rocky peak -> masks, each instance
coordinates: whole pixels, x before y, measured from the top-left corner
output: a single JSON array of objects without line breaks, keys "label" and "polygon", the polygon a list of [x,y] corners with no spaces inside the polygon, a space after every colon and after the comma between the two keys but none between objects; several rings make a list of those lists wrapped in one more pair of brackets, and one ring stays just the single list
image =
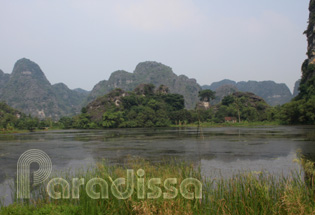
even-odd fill
[{"label": "rocky peak", "polygon": [[27,114],[41,118],[50,117],[55,120],[63,116],[77,114],[81,108],[81,103],[86,99],[87,95],[81,94],[75,91],[69,89],[66,85],[62,83],[51,85],[38,65],[30,60],[24,58],[19,60],[15,63],[13,71],[11,75],[0,73],[0,100],[6,101],[11,106]]},{"label": "rocky peak", "polygon": [[43,84],[50,84],[45,75],[42,71],[40,67],[35,63],[28,59],[24,58],[22,58],[15,63],[13,71],[11,77],[13,79],[17,78],[28,79],[32,79],[40,81]]},{"label": "rocky peak", "polygon": [[147,61],[145,62],[139,63],[136,67],[134,72],[135,74],[140,75],[140,74],[145,75],[149,73],[161,72],[172,73],[172,69],[169,67],[160,63],[153,61]]}]

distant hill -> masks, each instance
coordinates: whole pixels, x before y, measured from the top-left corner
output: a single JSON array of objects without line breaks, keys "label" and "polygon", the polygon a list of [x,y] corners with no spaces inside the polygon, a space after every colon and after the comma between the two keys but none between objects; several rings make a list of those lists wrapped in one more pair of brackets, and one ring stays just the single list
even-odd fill
[{"label": "distant hill", "polygon": [[210,102],[213,105],[218,104],[222,101],[224,97],[232,94],[238,91],[238,90],[234,85],[228,84],[227,85],[223,85],[218,87],[218,88],[215,89],[217,90],[212,90],[216,92],[215,96],[216,98]]},{"label": "distant hill", "polygon": [[72,90],[75,91],[81,94],[88,96],[90,92],[90,91],[85,90],[80,88],[77,88]]},{"label": "distant hill", "polygon": [[62,84],[51,85],[45,75],[37,64],[27,59],[24,58],[19,60],[15,63],[13,71],[11,75],[0,72],[0,100],[7,102],[10,106],[27,114],[41,118],[50,117],[53,119],[59,119],[61,116],[72,115],[80,112],[82,102],[87,96],[69,89],[66,85]]},{"label": "distant hill", "polygon": [[167,66],[160,63],[148,61],[148,62],[139,63],[136,67],[133,73],[130,73],[122,70],[114,72],[110,76],[109,80],[104,80],[95,85],[88,98],[87,101],[90,102],[94,100],[98,97],[106,94],[116,88],[120,88],[126,91],[131,91],[140,84],[153,84],[156,86],[164,85],[168,87],[171,93],[175,93],[183,95],[185,99],[185,106],[189,109],[193,109],[198,101],[198,92],[202,89],[197,83],[195,79],[190,79],[182,74],[178,76],[173,72],[171,68]]},{"label": "distant hill", "polygon": [[281,105],[290,101],[293,97],[289,89],[286,85],[282,83],[280,84],[273,81],[264,81],[256,82],[258,81],[237,82],[226,79],[221,81],[212,83],[211,85],[205,85],[201,87],[204,89],[210,89],[214,91],[215,91],[221,86],[227,85],[234,86],[235,86],[238,91],[245,92],[250,92],[255,94],[258,96],[262,97],[269,105],[273,106],[277,105]]},{"label": "distant hill", "polygon": [[215,91],[220,87],[226,85],[231,85],[236,86],[236,82],[228,79],[226,79],[216,82],[214,82],[210,85],[204,85],[203,84],[202,89],[209,89],[213,91]]},{"label": "distant hill", "polygon": [[81,92],[74,90],[69,89],[66,85],[62,83],[60,83],[52,85],[53,92],[55,93],[59,107],[65,112],[62,116],[69,115],[73,115],[79,113],[81,109],[83,101],[85,100],[88,95],[88,91],[87,93],[81,91]]},{"label": "distant hill", "polygon": [[5,74],[1,69],[0,71],[0,93],[1,95],[1,91],[5,86],[8,81],[9,81],[10,77],[10,76],[9,74]]}]

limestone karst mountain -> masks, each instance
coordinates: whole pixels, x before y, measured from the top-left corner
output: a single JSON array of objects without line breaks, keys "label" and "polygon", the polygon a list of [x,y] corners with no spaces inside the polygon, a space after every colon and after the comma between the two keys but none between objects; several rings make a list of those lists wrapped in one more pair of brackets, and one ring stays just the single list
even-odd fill
[{"label": "limestone karst mountain", "polygon": [[243,92],[250,92],[255,94],[258,96],[262,97],[268,104],[273,106],[277,105],[281,105],[290,101],[293,97],[289,89],[286,85],[282,83],[280,84],[273,81],[247,81],[237,82],[226,79],[221,81],[212,83],[211,85],[205,85],[201,87],[204,89],[210,89],[214,91],[216,91],[222,86],[227,85],[236,87],[237,90]]},{"label": "limestone karst mountain", "polygon": [[17,61],[14,66],[12,74],[5,74],[0,71],[0,100],[4,101],[14,108],[19,110],[27,114],[31,114],[33,116],[41,118],[49,117],[53,119],[57,119],[63,116],[76,114],[76,113],[80,112],[82,102],[86,97],[86,95],[69,89],[66,85],[62,84],[51,85],[50,83],[41,69],[37,64],[28,59],[23,58]]},{"label": "limestone karst mountain", "polygon": [[186,108],[190,109],[194,108],[198,100],[198,93],[201,89],[195,79],[191,79],[183,75],[177,75],[173,72],[171,68],[160,63],[155,62],[151,61],[146,61],[148,62],[139,63],[136,67],[133,73],[128,72],[120,70],[112,73],[109,80],[104,80],[95,85],[88,98],[88,102],[92,101],[98,97],[106,94],[116,88],[120,88],[126,91],[130,91],[140,84],[153,84],[156,86],[164,85],[168,87],[171,93],[175,93],[183,95],[185,99],[185,104]]}]

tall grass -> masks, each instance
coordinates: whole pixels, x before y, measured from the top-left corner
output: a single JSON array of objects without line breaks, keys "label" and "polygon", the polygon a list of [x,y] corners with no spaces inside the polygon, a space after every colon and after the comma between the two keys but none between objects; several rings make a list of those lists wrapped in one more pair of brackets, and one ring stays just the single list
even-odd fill
[{"label": "tall grass", "polygon": [[[186,178],[196,178],[203,182],[203,198],[190,200],[185,198],[179,194],[173,199],[164,199],[161,197],[157,199],[138,199],[136,185],[133,195],[129,198],[125,200],[118,200],[109,192],[109,199],[92,200],[86,193],[84,189],[81,189],[79,199],[70,199],[54,200],[49,197],[44,189],[45,185],[38,187],[33,193],[32,201],[24,202],[16,200],[14,204],[1,208],[0,214],[110,214],[205,214],[296,214],[315,214],[314,171],[314,166],[311,162],[301,158],[300,163],[308,169],[306,180],[299,172],[292,172],[291,177],[277,177],[263,172],[257,173],[241,173],[228,179],[206,179],[202,177],[200,169],[186,163],[156,164],[152,164],[143,160],[132,160],[123,166],[110,166],[103,163],[97,165],[97,167],[79,171],[75,173],[62,173],[60,176],[70,182],[72,177],[83,178],[87,181],[92,178],[98,177],[106,180],[111,186],[111,181],[120,177],[126,177],[126,169],[141,169],[145,170],[145,183],[151,178],[161,178],[162,183],[168,178],[177,178],[178,182],[176,188],[178,189],[181,182]],[[161,186],[162,192],[167,191]]]}]

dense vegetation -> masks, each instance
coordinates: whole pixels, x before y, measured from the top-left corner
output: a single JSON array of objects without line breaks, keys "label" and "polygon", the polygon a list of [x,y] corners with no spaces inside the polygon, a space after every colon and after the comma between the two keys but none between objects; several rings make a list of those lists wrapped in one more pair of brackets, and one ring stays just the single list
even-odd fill
[{"label": "dense vegetation", "polygon": [[60,122],[64,128],[68,128],[72,127],[77,128],[116,128],[118,127],[123,128],[146,127],[165,127],[171,125],[172,121],[177,120],[173,115],[181,111],[184,111],[184,99],[182,95],[164,93],[154,90],[154,85],[141,85],[132,92],[126,92],[120,89],[116,89],[104,96],[91,103],[86,107],[82,108],[81,114],[72,118],[66,117],[61,118]]},{"label": "dense vegetation", "polygon": [[[33,189],[32,201],[23,203],[18,201],[6,207],[1,207],[0,214],[5,215],[24,214],[22,215],[34,214],[43,215],[41,214],[75,215],[88,214],[92,215],[101,214],[159,214],[163,215],[180,214],[270,214],[313,214],[315,210],[314,175],[314,163],[301,158],[300,162],[304,168],[306,175],[305,180],[296,172],[292,172],[292,176],[288,177],[281,176],[277,177],[264,172],[247,172],[241,173],[230,178],[202,178],[200,171],[195,169],[192,165],[185,163],[151,164],[142,160],[131,160],[126,165],[130,169],[137,170],[141,169],[145,170],[144,191],[145,194],[143,199],[137,196],[141,192],[136,184],[139,177],[135,175],[135,186],[133,192],[129,198],[124,200],[118,200],[109,190],[109,195],[107,199],[93,199],[86,194],[85,189],[79,189],[79,199],[64,199],[54,200],[49,198],[44,185],[42,185],[35,190]],[[113,180],[122,177],[126,178],[126,171],[127,167],[111,166],[104,164],[98,164],[96,168],[90,169],[86,172],[68,173],[61,173],[57,175],[62,178],[71,183],[71,178],[80,178],[84,175],[85,183],[92,178],[102,178],[108,183],[109,187],[114,183]],[[202,199],[198,199],[194,198],[190,199],[184,198],[179,191],[179,184],[188,177],[195,178],[202,182]],[[153,191],[148,185],[149,179],[160,177],[162,183],[156,185],[162,192],[166,192],[170,195],[174,195],[174,198],[168,199],[163,198],[163,195],[155,199],[149,199],[146,194]],[[177,183],[172,185],[172,189],[166,189],[163,184],[167,178],[177,178]],[[194,192],[193,186],[189,186],[189,191]],[[61,191],[61,187],[58,187],[57,192]],[[179,192],[175,197],[176,190]],[[100,191],[98,186],[96,192]],[[123,191],[126,188],[121,187]]]},{"label": "dense vegetation", "polygon": [[8,132],[13,131],[17,129],[24,130],[29,130],[31,131],[37,129],[35,128],[43,129],[48,127],[52,127],[54,123],[51,119],[41,120],[37,119],[39,118],[34,118],[30,116],[20,112],[12,108],[5,103],[4,102],[0,102],[0,130],[3,132]]},{"label": "dense vegetation", "polygon": [[124,128],[147,127],[166,127],[172,125],[176,125],[199,124],[204,122],[223,123],[226,121],[226,117],[237,118],[238,122],[243,122],[272,121],[276,119],[275,108],[270,107],[263,99],[250,93],[245,93],[237,92],[224,98],[220,104],[215,106],[210,106],[210,101],[215,98],[215,92],[208,90],[204,90],[199,92],[200,101],[195,110],[188,110],[184,108],[184,99],[182,95],[169,93],[168,88],[162,85],[156,90],[154,85],[150,84],[141,84],[131,92],[126,92],[121,89],[116,89],[104,96],[97,99],[82,109],[81,114],[73,117],[62,117],[59,122],[62,128],[81,128],[85,129],[100,128]]}]

